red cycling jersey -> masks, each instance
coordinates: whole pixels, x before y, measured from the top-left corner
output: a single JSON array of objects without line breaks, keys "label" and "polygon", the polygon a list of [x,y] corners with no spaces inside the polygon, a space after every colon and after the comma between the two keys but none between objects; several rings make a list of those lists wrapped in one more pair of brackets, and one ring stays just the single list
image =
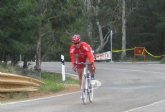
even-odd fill
[{"label": "red cycling jersey", "polygon": [[[91,45],[89,45],[85,42],[80,42],[80,47],[78,48],[73,44],[72,46],[71,44],[70,50],[70,54],[72,65],[73,67],[74,65],[74,64],[76,60],[76,59],[75,55],[78,54],[78,58],[77,59],[78,63],[85,62],[86,62],[86,59],[90,59],[88,60],[92,63],[94,63],[94,56],[92,52],[92,48],[89,46]],[[78,65],[77,68],[82,68],[85,66],[83,65]]]}]

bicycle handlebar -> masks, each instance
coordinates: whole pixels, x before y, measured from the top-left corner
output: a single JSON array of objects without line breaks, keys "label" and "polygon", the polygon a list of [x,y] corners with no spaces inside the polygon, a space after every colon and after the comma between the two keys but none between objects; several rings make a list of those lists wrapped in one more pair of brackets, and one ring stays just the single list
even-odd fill
[{"label": "bicycle handlebar", "polygon": [[92,63],[88,62],[89,63],[85,62],[81,62],[79,63],[75,63],[73,64],[80,65],[92,65]]}]

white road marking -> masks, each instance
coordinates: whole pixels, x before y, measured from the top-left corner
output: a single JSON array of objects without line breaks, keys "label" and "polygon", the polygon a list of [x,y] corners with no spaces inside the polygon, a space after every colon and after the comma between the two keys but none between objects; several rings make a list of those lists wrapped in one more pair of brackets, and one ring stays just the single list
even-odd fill
[{"label": "white road marking", "polygon": [[125,111],[122,112],[135,112],[141,109],[143,109],[147,107],[152,107],[153,106],[164,102],[165,104],[165,99],[163,100],[159,100],[161,101],[154,102],[150,104],[139,107],[135,108]]},{"label": "white road marking", "polygon": [[99,80],[95,80],[96,85],[96,89],[97,88],[101,86],[101,82]]},{"label": "white road marking", "polygon": [[1,104],[2,105],[7,105],[19,103],[28,102],[41,100],[53,98],[58,97],[69,95],[74,94],[79,92],[81,91],[77,91],[75,92],[67,93],[53,96],[45,97],[34,99],[26,100],[20,101],[12,102]]}]

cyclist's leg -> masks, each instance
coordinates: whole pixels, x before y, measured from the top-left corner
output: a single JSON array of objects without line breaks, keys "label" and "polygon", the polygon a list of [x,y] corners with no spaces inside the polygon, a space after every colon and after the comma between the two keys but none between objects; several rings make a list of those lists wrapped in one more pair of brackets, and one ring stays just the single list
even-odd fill
[{"label": "cyclist's leg", "polygon": [[95,79],[95,70],[92,65],[89,65],[88,68],[91,75],[91,78],[94,79]]},{"label": "cyclist's leg", "polygon": [[82,81],[83,69],[84,68],[78,68],[77,70],[78,74],[80,87],[81,87]]},{"label": "cyclist's leg", "polygon": [[[94,78],[95,73],[95,69],[94,69],[93,65],[89,65],[88,68],[92,78]],[[88,57],[87,59],[86,57],[86,62],[89,63],[90,62]]]},{"label": "cyclist's leg", "polygon": [[89,65],[88,67],[91,77],[91,83],[94,87],[95,83],[95,70],[93,66],[94,65]]},{"label": "cyclist's leg", "polygon": [[95,72],[95,68],[94,70],[91,64],[88,69],[89,69],[90,73],[92,78],[94,78]]},{"label": "cyclist's leg", "polygon": [[[84,86],[85,82],[82,81],[84,81],[83,78],[83,73],[84,67],[82,68],[77,69],[78,75],[79,75],[79,79],[80,87],[82,91],[82,95],[80,97],[85,105],[86,101],[87,96],[86,98],[87,95],[85,91]],[[82,84],[83,84],[83,85],[82,86]]]}]

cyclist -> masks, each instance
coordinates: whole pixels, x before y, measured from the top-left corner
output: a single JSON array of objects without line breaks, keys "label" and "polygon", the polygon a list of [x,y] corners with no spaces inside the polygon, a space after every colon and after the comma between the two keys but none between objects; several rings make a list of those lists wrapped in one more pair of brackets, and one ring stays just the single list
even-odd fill
[{"label": "cyclist", "polygon": [[[95,84],[95,78],[94,76],[96,67],[94,61],[94,56],[92,52],[92,47],[91,49],[90,45],[85,42],[82,42],[81,39],[80,35],[74,35],[72,38],[72,43],[73,43],[70,47],[70,56],[72,64],[72,68],[75,72],[77,71],[79,78],[80,83],[80,87],[81,87],[82,79],[82,77],[84,65],[75,65],[76,60],[77,62],[78,63],[85,62],[89,62],[92,64],[90,65],[89,66],[89,70],[91,74],[92,81],[90,82],[93,84]],[[77,57],[74,55],[78,55]]]}]

